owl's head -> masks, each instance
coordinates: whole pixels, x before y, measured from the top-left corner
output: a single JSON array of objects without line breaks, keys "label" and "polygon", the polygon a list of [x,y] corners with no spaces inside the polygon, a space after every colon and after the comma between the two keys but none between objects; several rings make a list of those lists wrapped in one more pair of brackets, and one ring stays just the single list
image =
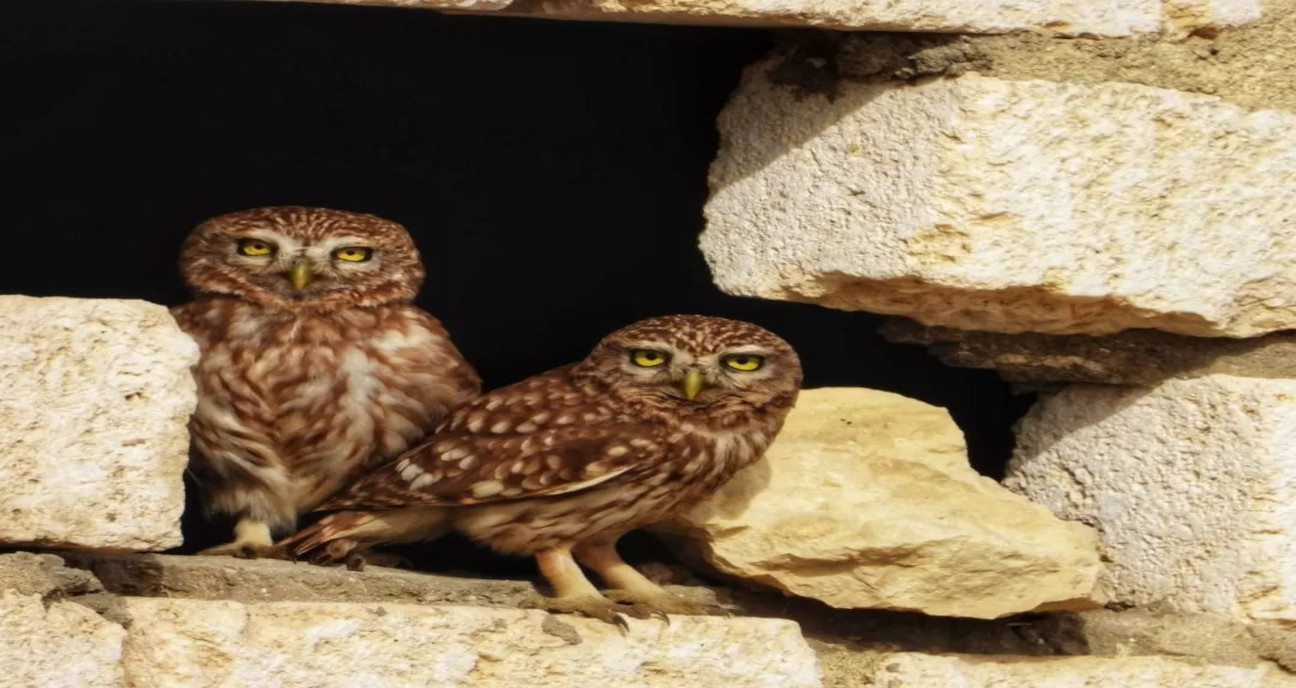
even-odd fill
[{"label": "owl's head", "polygon": [[425,273],[413,240],[401,225],[372,215],[319,208],[284,206],[252,209],[219,216],[203,222],[190,233],[181,250],[180,267],[187,284],[200,293],[231,295],[271,308],[324,310],[410,301],[417,294]]},{"label": "owl's head", "polygon": [[791,405],[801,385],[802,369],[797,353],[786,341],[769,331],[748,322],[700,315],[670,315],[639,321],[614,332],[603,339],[577,368],[578,372],[594,374],[622,398],[650,401],[675,407],[700,409],[723,406],[764,406],[770,403]]}]

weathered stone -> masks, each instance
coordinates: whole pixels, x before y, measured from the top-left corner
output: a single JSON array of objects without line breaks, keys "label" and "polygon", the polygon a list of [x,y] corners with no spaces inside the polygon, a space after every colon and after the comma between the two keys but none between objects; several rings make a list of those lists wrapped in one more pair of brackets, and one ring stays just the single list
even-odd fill
[{"label": "weathered stone", "polygon": [[1163,30],[1179,38],[1194,33],[1209,35],[1222,28],[1236,26],[1259,20],[1263,13],[1264,7],[1262,1],[1236,0],[1162,0]]},{"label": "weathered stone", "polygon": [[967,463],[962,435],[944,410],[893,394],[873,390],[841,388],[803,391],[780,436],[760,463],[743,471],[710,500],[659,529],[683,541],[684,551],[720,573],[842,607],[916,610],[931,614],[988,618],[1040,608],[1082,607],[1090,604],[1099,568],[1096,536],[1087,526],[1059,521],[1043,509],[973,472]]},{"label": "weathered stone", "polygon": [[[1000,1],[980,3],[906,1],[885,3],[862,2],[858,0],[823,0],[770,2],[759,0],[651,0],[647,2],[628,2],[624,0],[515,0],[506,11],[531,16],[573,19],[782,26],[819,26],[824,28],[982,33],[999,33],[1016,30],[1039,29],[1065,34],[1126,35],[1157,30],[1168,17],[1157,0],[1137,0],[1133,2],[1065,0],[1025,3]],[[1256,4],[1247,0],[1233,4]]]},{"label": "weathered stone", "polygon": [[1192,337],[1151,330],[1132,330],[1105,336],[988,333],[940,327],[925,327],[911,320],[896,318],[886,322],[880,330],[889,341],[924,345],[944,363],[954,366],[997,370],[1005,379],[1015,382],[1078,382],[1116,384],[1154,384],[1170,377],[1188,378],[1216,374],[1269,378],[1296,378],[1296,335],[1286,332],[1246,339]]},{"label": "weathered stone", "polygon": [[962,688],[1077,688],[1083,686],[1120,686],[1128,688],[1288,688],[1296,685],[1296,679],[1271,665],[1263,664],[1250,667],[1221,666],[1157,657],[1055,657],[1051,658],[961,655],[933,655],[907,652],[879,653],[867,684],[892,688],[928,688],[934,686],[958,686]]},{"label": "weathered stone", "polygon": [[470,687],[474,688],[532,686],[674,687],[688,685],[721,685],[739,688],[808,688],[821,685],[814,656],[794,623],[781,620],[675,616],[670,622],[631,620],[627,634],[604,622],[536,611],[406,605],[278,602],[257,604],[154,598],[125,598],[110,612],[129,629],[122,660],[134,688],[156,688],[243,685],[319,688],[364,685]]},{"label": "weathered stone", "polygon": [[100,592],[104,589],[101,583],[89,572],[65,566],[64,560],[54,555],[23,552],[0,554],[0,591],[7,591],[22,595],[36,595],[46,599]]},{"label": "weathered stone", "polygon": [[1163,602],[1177,609],[1225,614],[1260,621],[1296,623],[1296,486],[1296,381],[1214,376],[1141,387],[1074,385],[1041,400],[1020,424],[1017,449],[1004,484],[1051,508],[1059,516],[1088,523],[1099,530],[1108,562],[1102,585],[1113,601],[1138,605]]},{"label": "weathered stone", "polygon": [[902,315],[931,324],[987,331],[1103,334],[1140,327],[1204,336],[1249,336],[1296,326],[1296,196],[1287,188],[1296,168],[1296,113],[1245,110],[1213,97],[1122,83],[1079,84],[1003,80],[972,74],[911,84],[838,82],[832,98],[787,83],[795,70],[777,58],[754,65],[720,118],[723,143],[713,169],[702,247],[718,285],[728,293],[816,303],[836,308]]},{"label": "weathered stone", "polygon": [[[1119,611],[1101,609],[1051,617],[1053,628],[1036,627],[1037,634],[1056,646],[1065,646],[1069,653],[1109,656],[1156,655],[1192,658],[1219,665],[1254,666],[1264,660],[1275,662],[1289,670],[1296,669],[1296,633],[1268,625],[1245,623],[1223,615],[1196,613],[1181,613],[1145,608],[1133,608]],[[1070,644],[1063,639],[1068,631],[1072,636]]]},{"label": "weathered stone", "polygon": [[[1252,667],[1266,659],[1292,666],[1296,635],[1272,626],[1246,624],[1223,616],[1155,612],[1143,609],[1020,616],[995,621],[869,610],[834,610],[813,601],[738,590],[726,595],[726,604],[743,616],[777,616],[795,620],[810,638],[827,688],[848,688],[870,684],[877,665],[868,649],[1001,655],[1091,654],[1114,656],[1160,654],[1198,659],[1211,664]],[[350,608],[380,604],[480,605],[515,610],[535,592],[531,583],[400,571],[371,566],[360,572],[279,561],[144,554],[111,555],[78,553],[67,555],[71,563],[94,570],[112,593],[158,597],[248,602],[281,601],[346,601]],[[52,597],[92,592],[99,587],[86,571],[62,568],[54,555],[0,555],[0,587],[29,573],[28,589],[45,591]],[[121,598],[109,594],[75,597],[115,620],[128,621]],[[542,629],[568,639],[579,638],[578,630],[561,616],[542,622]],[[674,594],[696,593],[699,587],[671,587]]]},{"label": "weathered stone", "polygon": [[314,602],[381,602],[466,605],[516,608],[536,594],[535,586],[525,581],[464,577],[369,566],[362,573],[339,566],[324,566],[270,559],[250,560],[222,557],[145,554],[110,555],[90,554],[66,554],[69,564],[91,571],[109,592],[123,595],[248,602],[279,601]]},{"label": "weathered stone", "polygon": [[1039,32],[1019,32],[1002,35],[954,35],[899,33],[857,33],[835,40],[836,47],[826,56],[822,47],[813,50],[822,68],[848,80],[878,82],[949,76],[974,71],[986,76],[1013,81],[1040,80],[1089,85],[1122,82],[1217,96],[1227,102],[1250,108],[1296,110],[1296,8],[1296,0],[1267,0],[1263,20],[1224,31],[1188,24],[1170,29],[1175,33],[1190,31],[1192,35],[1143,34],[1128,38],[1095,38],[1075,40]]},{"label": "weathered stone", "polygon": [[69,601],[55,601],[46,606],[39,595],[27,595],[0,590],[0,684],[16,688],[127,688],[119,661],[125,632],[122,627],[103,618],[84,606]]},{"label": "weathered stone", "polygon": [[979,33],[999,33],[1032,29],[1063,35],[1098,35],[1119,36],[1170,29],[1185,32],[1196,29],[1230,26],[1256,20],[1262,11],[1259,0],[1146,0],[1123,2],[1116,0],[1051,0],[1024,2],[1006,0],[972,3],[944,0],[937,2],[917,0],[877,3],[854,0],[809,0],[773,2],[758,0],[514,0],[372,0],[316,0],[326,2],[417,7],[453,10],[502,10],[504,14],[560,19],[770,26],[815,26],[837,29],[850,29]]},{"label": "weathered stone", "polygon": [[139,301],[0,296],[0,457],[0,542],[55,546],[145,550],[169,548],[180,543],[179,519],[184,503],[182,474],[186,464],[189,439],[186,424],[197,399],[189,368],[197,359],[197,345],[178,328],[164,307]]}]

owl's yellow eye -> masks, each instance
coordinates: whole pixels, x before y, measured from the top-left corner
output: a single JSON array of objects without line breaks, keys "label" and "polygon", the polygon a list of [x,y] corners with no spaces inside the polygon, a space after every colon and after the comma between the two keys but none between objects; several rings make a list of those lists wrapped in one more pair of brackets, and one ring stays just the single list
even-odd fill
[{"label": "owl's yellow eye", "polygon": [[345,247],[334,250],[332,254],[335,259],[347,262],[364,262],[371,259],[373,253],[372,249],[365,247]]},{"label": "owl's yellow eye", "polygon": [[722,357],[722,362],[731,369],[746,372],[754,371],[762,367],[764,363],[764,358],[760,356],[751,354],[735,354]]},{"label": "owl's yellow eye", "polygon": [[246,256],[258,257],[271,255],[274,251],[274,246],[270,243],[262,240],[254,239],[240,239],[237,244],[237,250],[239,254]]},{"label": "owl's yellow eye", "polygon": [[631,352],[631,361],[636,365],[642,367],[654,367],[659,366],[667,362],[669,357],[666,353],[658,351],[645,349],[638,349]]}]

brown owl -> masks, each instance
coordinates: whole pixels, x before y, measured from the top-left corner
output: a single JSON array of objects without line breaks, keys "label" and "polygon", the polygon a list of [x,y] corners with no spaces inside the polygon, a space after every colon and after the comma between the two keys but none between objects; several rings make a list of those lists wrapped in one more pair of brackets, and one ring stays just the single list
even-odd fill
[{"label": "brown owl", "polygon": [[[614,544],[626,531],[662,520],[698,502],[764,453],[794,402],[803,376],[797,354],[783,339],[753,324],[714,317],[678,315],[643,320],[608,335],[585,359],[486,394],[453,412],[426,442],[360,480],[320,507],[336,511],[281,544],[291,554],[332,562],[377,544],[428,540],[454,529],[505,554],[533,555],[557,596],[546,607],[616,621],[618,611],[637,615],[690,609],[619,559]],[[626,605],[619,605],[601,595],[582,573],[577,561],[597,573]]]},{"label": "brown owl", "polygon": [[199,400],[190,424],[193,443],[191,466],[208,512],[236,517],[234,541],[203,553],[252,555],[265,551],[274,537],[292,533],[299,514],[312,509],[347,483],[418,443],[451,409],[478,394],[480,381],[436,319],[410,303],[425,278],[414,242],[401,225],[370,215],[308,207],[268,207],[233,213],[208,220],[192,231],[181,249],[180,268],[197,299],[172,310],[178,322],[201,346],[201,358],[195,369]]}]

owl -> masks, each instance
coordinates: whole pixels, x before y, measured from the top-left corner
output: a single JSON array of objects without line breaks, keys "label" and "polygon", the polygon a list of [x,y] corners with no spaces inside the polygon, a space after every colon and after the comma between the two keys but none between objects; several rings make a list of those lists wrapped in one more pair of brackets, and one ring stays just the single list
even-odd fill
[{"label": "owl", "polygon": [[453,344],[438,320],[411,304],[424,278],[424,270],[412,239],[401,225],[371,215],[308,207],[271,207],[242,211],[207,220],[194,229],[181,248],[180,268],[196,299],[172,310],[181,328],[197,340],[202,355],[194,370],[199,399],[191,420],[191,468],[208,515],[224,514],[235,518],[233,541],[203,553],[250,556],[266,551],[276,538],[293,532],[299,515],[312,509],[343,486],[415,445],[453,409],[479,393],[480,379]]},{"label": "owl", "polygon": [[[802,375],[798,354],[783,339],[753,324],[714,317],[677,315],[642,320],[606,336],[585,359],[482,395],[451,413],[429,440],[358,481],[320,507],[333,512],[279,545],[289,555],[336,562],[376,544],[430,540],[453,529],[504,554],[533,556],[556,595],[544,607],[619,622],[621,612],[635,616],[692,610],[688,603],[672,597],[619,558],[614,544],[627,531],[665,519],[707,497],[740,469],[759,459],[779,430],[798,393]],[[594,571],[613,592],[605,596],[583,575],[580,564]]]}]

